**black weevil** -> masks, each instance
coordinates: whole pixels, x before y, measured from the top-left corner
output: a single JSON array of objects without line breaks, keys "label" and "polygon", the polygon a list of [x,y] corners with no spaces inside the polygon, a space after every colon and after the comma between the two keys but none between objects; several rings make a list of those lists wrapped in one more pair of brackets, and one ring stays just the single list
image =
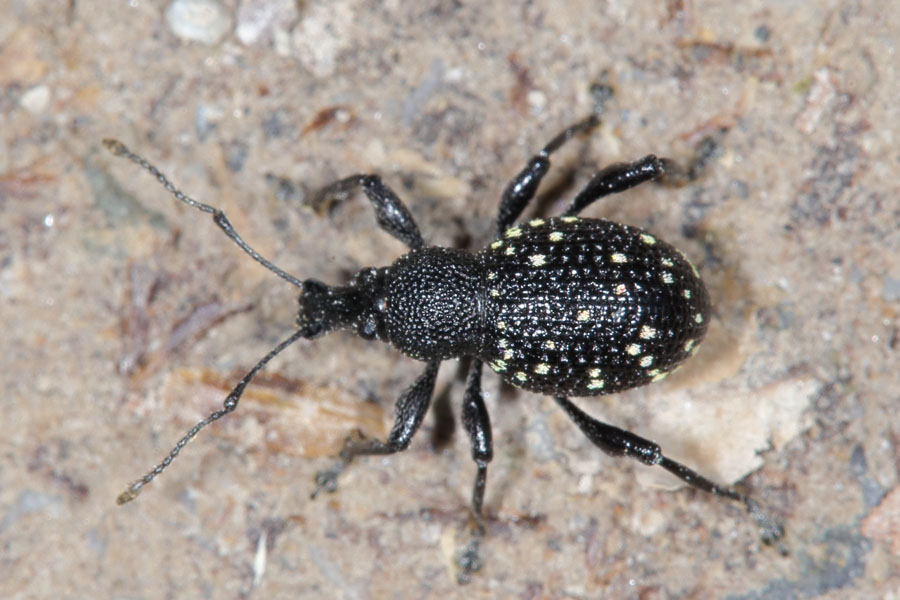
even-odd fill
[{"label": "black weevil", "polygon": [[487,468],[492,456],[491,426],[480,388],[483,362],[511,385],[552,396],[588,438],[608,455],[632,457],[648,465],[659,465],[695,488],[742,503],[761,527],[763,541],[781,546],[782,527],[762,513],[756,502],[733,487],[719,485],[663,455],[658,444],[591,417],[570,401],[570,397],[609,394],[660,380],[694,352],[705,334],[710,313],[709,297],[695,267],[680,251],[642,230],[609,221],[576,216],[595,200],[650,180],[679,182],[692,179],[711,151],[708,143],[689,170],[651,154],[635,162],[614,164],[597,172],[561,216],[514,225],[550,167],[550,155],[573,137],[594,128],[600,120],[593,115],[556,135],[515,177],[503,193],[496,222],[497,240],[476,253],[426,245],[408,208],[376,175],[353,175],[326,188],[325,194],[346,194],[360,187],[374,208],[379,226],[411,249],[388,267],[361,269],[346,286],[330,286],[315,280],[301,281],[263,258],[240,237],[222,211],[184,195],[155,167],[114,139],[103,143],[114,154],[132,160],[155,176],[178,200],[212,215],[218,226],[249,255],[271,271],[301,289],[298,329],[261,359],[228,394],[223,406],[190,429],[160,464],[128,487],[118,498],[119,505],[133,500],[145,485],[162,472],[201,429],[235,409],[247,384],[270,360],[297,339],[319,337],[336,328],[351,329],[364,338],[385,341],[408,356],[426,363],[425,371],[396,402],[396,420],[386,441],[347,438],[336,467],[318,474],[316,490],[334,491],[340,471],[358,455],[390,454],[406,449],[428,410],[440,362],[464,356],[472,357],[461,415],[477,469],[472,495],[473,539],[459,560],[464,575],[479,568],[478,547],[483,530],[482,508]]}]

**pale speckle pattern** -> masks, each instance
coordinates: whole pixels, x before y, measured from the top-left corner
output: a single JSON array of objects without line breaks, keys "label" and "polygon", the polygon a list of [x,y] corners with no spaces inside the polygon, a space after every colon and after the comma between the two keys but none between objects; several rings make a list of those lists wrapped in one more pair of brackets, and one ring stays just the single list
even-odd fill
[{"label": "pale speckle pattern", "polygon": [[562,221],[566,223],[573,223],[579,221],[578,217],[570,216],[566,216],[561,218],[561,222]]},{"label": "pale speckle pattern", "polygon": [[690,352],[693,347],[695,343],[695,339],[690,339],[688,340],[687,340],[684,346],[684,351],[686,352]]},{"label": "pale speckle pattern", "polygon": [[645,325],[643,325],[639,334],[640,338],[645,339],[652,339],[656,337],[657,333],[656,329]]},{"label": "pale speckle pattern", "polygon": [[[691,276],[688,265],[671,246],[649,234],[607,222],[582,219],[543,218],[543,223],[526,220],[504,232],[500,249],[484,251],[483,297],[487,304],[494,340],[483,359],[515,386],[545,394],[570,393],[575,396],[611,393],[660,380],[689,355],[697,343],[684,349],[687,338],[697,339],[704,333],[708,309],[703,286]],[[595,240],[591,236],[602,231],[604,236]],[[703,322],[694,320],[701,313]]]},{"label": "pale speckle pattern", "polygon": [[501,240],[497,240],[492,243],[490,247],[495,250],[501,248],[504,244],[505,243]]},{"label": "pale speckle pattern", "polygon": [[493,297],[497,297],[500,295],[500,291],[496,288],[492,288],[490,291],[490,295]]},{"label": "pale speckle pattern", "polygon": [[491,368],[496,372],[504,372],[507,367],[507,363],[503,360],[498,359],[490,363]]},{"label": "pale speckle pattern", "polygon": [[545,224],[545,220],[540,218],[535,218],[528,222],[529,226],[533,227],[537,227],[541,226]]},{"label": "pale speckle pattern", "polygon": [[496,279],[497,275],[497,273],[492,271],[487,274],[487,280],[492,281]]},{"label": "pale speckle pattern", "polygon": [[668,374],[667,372],[660,372],[652,377],[651,380],[653,382],[657,382],[662,380],[666,378]]},{"label": "pale speckle pattern", "polygon": [[694,318],[694,319],[697,324],[701,324],[702,323],[704,318],[702,314],[703,313],[697,313]]}]

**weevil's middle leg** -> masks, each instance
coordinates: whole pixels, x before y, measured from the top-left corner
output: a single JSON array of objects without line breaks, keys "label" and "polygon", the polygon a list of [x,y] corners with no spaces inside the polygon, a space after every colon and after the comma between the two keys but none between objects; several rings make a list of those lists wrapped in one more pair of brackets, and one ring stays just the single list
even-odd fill
[{"label": "weevil's middle leg", "polygon": [[483,502],[486,483],[487,467],[493,456],[492,445],[492,435],[489,416],[485,405],[481,388],[482,362],[475,357],[470,367],[466,390],[464,396],[462,414],[462,421],[470,440],[472,458],[476,462],[477,470],[472,492],[471,505],[471,516],[473,524],[470,541],[457,557],[457,565],[460,570],[457,578],[461,584],[469,581],[471,574],[481,569],[483,563],[480,554],[480,544],[485,532],[483,509]]}]

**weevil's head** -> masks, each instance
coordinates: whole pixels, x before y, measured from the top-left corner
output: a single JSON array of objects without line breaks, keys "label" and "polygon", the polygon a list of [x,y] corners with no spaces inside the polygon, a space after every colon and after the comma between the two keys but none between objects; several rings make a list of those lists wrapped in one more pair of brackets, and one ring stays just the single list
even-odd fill
[{"label": "weevil's head", "polygon": [[300,308],[297,321],[306,338],[313,338],[321,336],[336,328],[351,329],[365,339],[384,339],[383,313],[384,309],[384,269],[367,268],[358,272],[346,286],[329,286],[317,280],[309,279],[303,282],[303,292],[299,299]]}]

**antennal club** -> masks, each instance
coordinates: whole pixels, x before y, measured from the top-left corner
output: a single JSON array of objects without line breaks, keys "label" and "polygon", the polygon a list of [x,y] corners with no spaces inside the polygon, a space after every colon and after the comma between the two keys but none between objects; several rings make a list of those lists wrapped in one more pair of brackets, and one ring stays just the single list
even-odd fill
[{"label": "antennal club", "polygon": [[244,241],[236,231],[222,210],[198,201],[183,193],[156,167],[141,156],[133,152],[123,143],[114,139],[103,139],[103,145],[113,155],[129,159],[153,175],[174,197],[187,205],[212,215],[215,222],[222,230],[230,238],[243,250],[255,260],[283,279],[298,287],[302,288],[302,282],[297,278],[281,269],[262,256]]}]

